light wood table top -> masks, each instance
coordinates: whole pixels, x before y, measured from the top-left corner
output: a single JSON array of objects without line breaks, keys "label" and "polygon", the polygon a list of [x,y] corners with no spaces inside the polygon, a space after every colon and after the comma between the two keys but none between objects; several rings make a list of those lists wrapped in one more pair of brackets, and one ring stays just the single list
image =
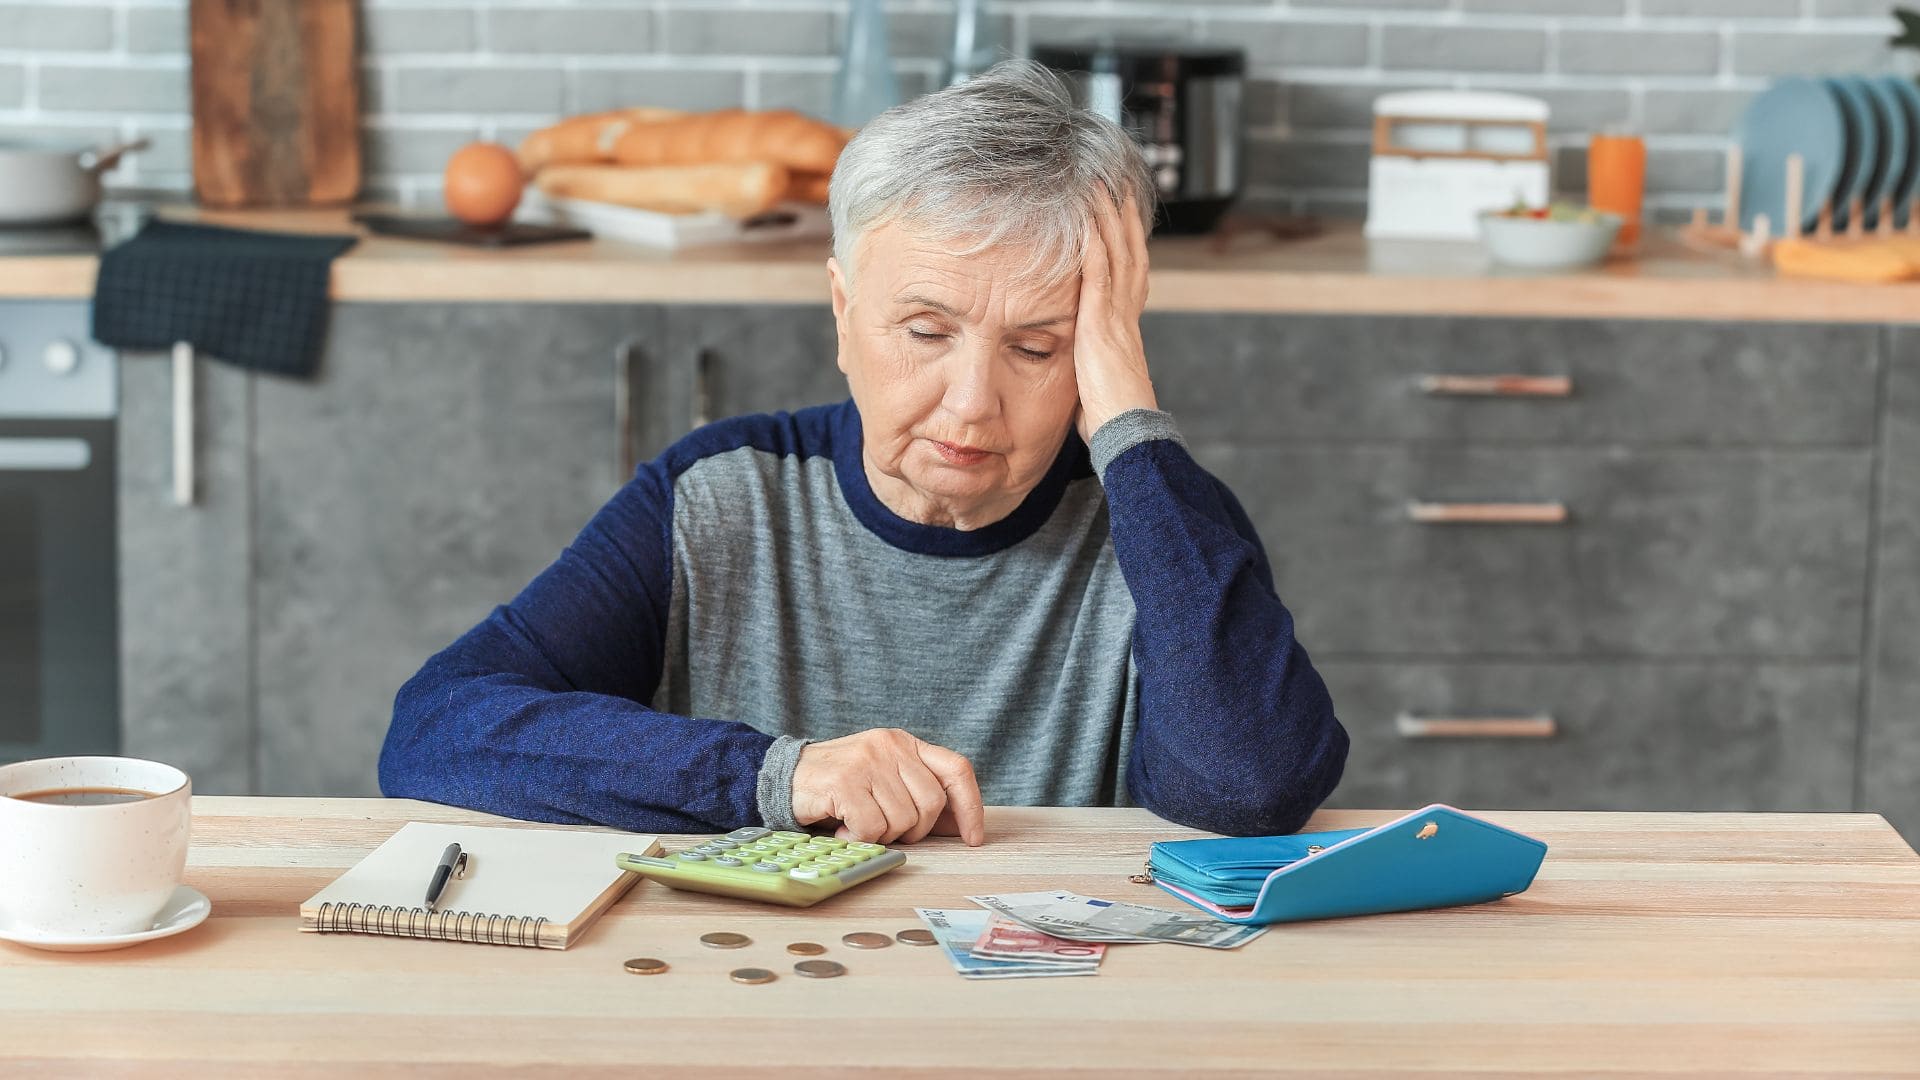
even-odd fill
[{"label": "light wood table top", "polygon": [[[187,880],[213,899],[210,921],[177,937],[117,952],[57,955],[0,943],[0,1076],[526,1076],[741,1075],[763,1061],[780,1077],[1081,1075],[1468,1076],[1554,1074],[1920,1075],[1920,859],[1878,815],[1487,812],[1486,817],[1547,841],[1551,850],[1531,890],[1475,907],[1284,925],[1234,952],[1166,945],[1114,946],[1097,977],[964,982],[936,948],[845,949],[840,934],[916,926],[911,907],[965,907],[965,894],[1056,888],[1180,908],[1160,890],[1127,882],[1151,842],[1189,834],[1138,810],[991,808],[986,848],[938,839],[910,848],[907,866],[809,911],[682,894],[643,882],[567,952],[297,932],[297,906],[407,820],[494,821],[486,816],[411,801],[200,798]],[[792,976],[786,943],[821,941],[851,973],[823,982]],[[1310,830],[1373,825],[1399,816],[1391,811],[1322,811]],[[743,931],[755,944],[735,952],[702,948],[699,933]],[[784,973],[770,986],[733,985],[725,973],[752,964]],[[669,974],[631,977],[620,962],[638,954],[668,960]]]},{"label": "light wood table top", "polygon": [[[1206,237],[1159,237],[1150,242],[1152,277],[1148,310],[1159,312],[1248,312],[1899,323],[1920,322],[1920,284],[1866,285],[1778,277],[1769,267],[1728,252],[1700,252],[1682,245],[1671,230],[1652,230],[1640,254],[1587,270],[1546,274],[1494,267],[1476,242],[1367,241],[1356,222],[1335,221],[1319,237],[1284,241],[1263,233],[1238,234],[1222,248]],[[165,218],[264,230],[363,234],[360,244],[333,264],[332,295],[336,300],[381,302],[702,303],[827,305],[826,239],[710,246],[676,252],[597,240],[488,249],[365,234],[343,210],[209,211],[186,206],[162,208]],[[91,297],[98,260],[94,255],[0,256],[0,297]]]}]

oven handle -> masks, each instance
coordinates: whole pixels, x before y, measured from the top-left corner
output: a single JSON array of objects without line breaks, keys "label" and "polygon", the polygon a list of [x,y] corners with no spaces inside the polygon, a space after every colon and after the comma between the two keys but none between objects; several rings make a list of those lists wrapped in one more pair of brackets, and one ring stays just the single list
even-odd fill
[{"label": "oven handle", "polygon": [[175,343],[172,350],[173,430],[173,497],[176,506],[192,507],[195,496],[195,457],[194,436],[195,359],[193,346],[185,341]]},{"label": "oven handle", "polygon": [[84,471],[91,464],[91,445],[84,440],[77,438],[0,438],[0,471]]}]

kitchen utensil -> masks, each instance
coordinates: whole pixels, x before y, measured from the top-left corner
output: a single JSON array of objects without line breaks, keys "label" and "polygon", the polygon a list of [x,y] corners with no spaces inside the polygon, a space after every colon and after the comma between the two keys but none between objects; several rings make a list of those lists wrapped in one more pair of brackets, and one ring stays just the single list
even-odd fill
[{"label": "kitchen utensil", "polygon": [[409,238],[494,248],[536,243],[590,238],[591,233],[581,228],[511,221],[495,227],[476,227],[452,218],[412,216],[369,212],[354,214],[352,220],[377,233]]},{"label": "kitchen utensil", "polygon": [[1905,119],[1909,136],[1906,169],[1900,184],[1892,194],[1895,206],[1895,221],[1903,227],[1911,224],[1914,215],[1913,202],[1920,197],[1920,86],[1903,77],[1885,76],[1879,82],[1902,107],[1900,113]]},{"label": "kitchen utensil", "polygon": [[1537,269],[1570,269],[1597,263],[1605,256],[1624,223],[1623,216],[1615,213],[1599,213],[1593,221],[1505,216],[1498,211],[1486,211],[1478,215],[1481,237],[1489,253],[1496,261],[1507,265]]},{"label": "kitchen utensil", "polygon": [[1860,80],[1853,77],[1832,77],[1822,80],[1841,103],[1847,137],[1846,163],[1840,184],[1834,196],[1833,217],[1835,223],[1858,228],[1869,214],[1883,167],[1880,151],[1880,120],[1877,109]]},{"label": "kitchen utensil", "polygon": [[196,194],[203,203],[219,207],[335,204],[351,201],[359,192],[361,177],[355,0],[278,0],[268,3],[227,0],[192,0],[190,7],[193,171]]},{"label": "kitchen utensil", "polygon": [[59,224],[85,218],[98,203],[101,192],[101,174],[113,168],[125,154],[148,147],[149,140],[142,138],[95,149],[62,140],[0,139],[0,226]]},{"label": "kitchen utensil", "polygon": [[1160,43],[1127,44],[1102,40],[1032,47],[1032,58],[1064,76],[1078,104],[1119,124],[1130,133],[1146,157],[1158,197],[1156,231],[1171,234],[1203,234],[1212,231],[1239,196],[1243,183],[1245,52],[1236,48],[1173,47]]},{"label": "kitchen utensil", "polygon": [[1484,210],[1505,208],[1519,201],[1530,206],[1545,205],[1549,197],[1549,169],[1545,127],[1550,111],[1543,100],[1506,93],[1450,91],[1416,91],[1382,95],[1374,101],[1374,128],[1366,235],[1371,238],[1473,239],[1479,232],[1475,215]]},{"label": "kitchen utensil", "polygon": [[1881,180],[1869,206],[1869,218],[1877,224],[1883,217],[1900,218],[1899,210],[1905,204],[1902,195],[1911,188],[1914,169],[1913,121],[1907,114],[1905,100],[1895,88],[1894,80],[1886,78],[1862,79],[1863,85],[1872,98],[1882,121],[1881,131],[1883,166]]},{"label": "kitchen utensil", "polygon": [[1755,216],[1766,215],[1778,231],[1787,231],[1787,158],[1797,153],[1804,160],[1802,196],[1798,203],[1800,220],[1790,232],[1813,227],[1822,207],[1834,200],[1847,150],[1845,116],[1836,94],[1817,79],[1796,77],[1781,79],[1753,99],[1735,129],[1734,138],[1742,153],[1739,226],[1743,232],[1753,229]]}]

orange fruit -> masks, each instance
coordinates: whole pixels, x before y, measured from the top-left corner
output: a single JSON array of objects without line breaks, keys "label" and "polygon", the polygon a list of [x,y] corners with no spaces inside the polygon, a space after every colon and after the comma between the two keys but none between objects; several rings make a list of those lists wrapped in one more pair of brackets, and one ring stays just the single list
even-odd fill
[{"label": "orange fruit", "polygon": [[497,143],[475,142],[462,147],[449,158],[443,176],[443,200],[447,209],[456,217],[470,225],[487,226],[500,224],[510,216],[521,198],[524,182],[517,159],[511,150]]}]

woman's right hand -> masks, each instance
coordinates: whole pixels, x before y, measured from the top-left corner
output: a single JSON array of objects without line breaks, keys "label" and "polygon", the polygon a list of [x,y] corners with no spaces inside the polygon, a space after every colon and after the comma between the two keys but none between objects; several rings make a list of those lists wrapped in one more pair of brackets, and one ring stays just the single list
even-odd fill
[{"label": "woman's right hand", "polygon": [[980,846],[985,840],[983,802],[971,764],[959,753],[922,740],[899,728],[865,730],[837,739],[808,744],[801,750],[792,781],[794,817],[802,826],[829,819],[840,822],[835,836],[874,843],[916,842],[930,833],[961,836],[968,846]]}]

